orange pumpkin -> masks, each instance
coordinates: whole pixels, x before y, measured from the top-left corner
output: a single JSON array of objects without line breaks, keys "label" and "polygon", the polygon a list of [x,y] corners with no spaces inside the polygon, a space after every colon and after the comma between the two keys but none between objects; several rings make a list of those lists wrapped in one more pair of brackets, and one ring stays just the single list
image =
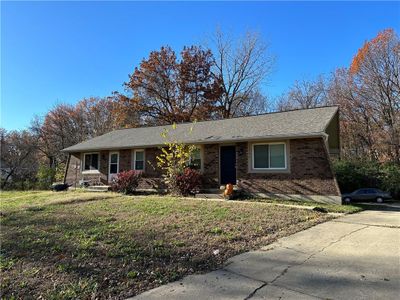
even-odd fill
[{"label": "orange pumpkin", "polygon": [[233,193],[233,185],[229,183],[229,184],[226,185],[226,188],[224,192],[224,196],[231,196]]}]

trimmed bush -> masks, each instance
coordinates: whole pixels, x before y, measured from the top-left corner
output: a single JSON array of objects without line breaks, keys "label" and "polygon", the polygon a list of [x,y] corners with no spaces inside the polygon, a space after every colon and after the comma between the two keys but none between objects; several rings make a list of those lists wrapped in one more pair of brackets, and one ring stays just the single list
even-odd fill
[{"label": "trimmed bush", "polygon": [[189,168],[185,168],[187,169],[184,169],[183,173],[177,176],[176,180],[176,184],[178,188],[181,195],[186,196],[191,195],[189,194],[194,194],[196,190],[200,187],[201,181],[201,174],[196,170]]},{"label": "trimmed bush", "polygon": [[125,194],[131,194],[135,191],[138,186],[140,179],[142,176],[142,172],[133,170],[128,170],[130,171],[123,171],[117,174],[115,178],[113,180],[112,185],[111,187],[114,192],[117,192]]}]

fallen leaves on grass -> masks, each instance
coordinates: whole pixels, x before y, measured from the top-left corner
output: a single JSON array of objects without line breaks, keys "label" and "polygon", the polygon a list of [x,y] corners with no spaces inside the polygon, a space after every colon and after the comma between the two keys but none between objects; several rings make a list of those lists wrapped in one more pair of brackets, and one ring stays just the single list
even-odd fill
[{"label": "fallen leaves on grass", "polygon": [[[51,194],[38,200],[29,199],[29,195],[19,198],[6,208],[1,218],[1,234],[2,246],[0,259],[1,273],[1,297],[74,299],[107,298],[122,299],[193,273],[205,272],[218,268],[231,256],[269,244],[279,238],[331,218],[325,214],[308,210],[266,205],[255,203],[221,202],[165,197],[122,197],[111,193],[106,195],[82,193],[66,193],[58,200]],[[36,209],[20,209],[28,204]]]}]

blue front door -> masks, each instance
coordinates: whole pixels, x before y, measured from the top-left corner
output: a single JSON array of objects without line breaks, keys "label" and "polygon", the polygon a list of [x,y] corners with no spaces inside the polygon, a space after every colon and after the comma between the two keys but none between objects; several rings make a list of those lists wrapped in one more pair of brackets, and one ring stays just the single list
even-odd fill
[{"label": "blue front door", "polygon": [[234,185],[236,184],[236,150],[235,146],[221,146],[220,151],[220,169],[221,167],[220,173],[221,179],[220,177],[221,184],[226,184],[230,183]]}]

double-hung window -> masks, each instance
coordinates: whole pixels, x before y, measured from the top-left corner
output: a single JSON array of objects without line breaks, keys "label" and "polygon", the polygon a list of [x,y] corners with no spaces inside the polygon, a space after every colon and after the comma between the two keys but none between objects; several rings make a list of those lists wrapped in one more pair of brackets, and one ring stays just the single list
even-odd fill
[{"label": "double-hung window", "polygon": [[287,168],[286,159],[286,143],[264,143],[262,144],[253,144],[253,169],[258,170],[264,170],[285,169]]},{"label": "double-hung window", "polygon": [[109,174],[117,174],[119,171],[119,153],[117,152],[112,152],[111,154],[110,152],[109,170]]},{"label": "double-hung window", "polygon": [[140,171],[144,171],[145,163],[145,154],[144,150],[134,150],[133,161],[133,169],[136,170]]},{"label": "double-hung window", "polygon": [[97,170],[99,169],[99,154],[97,153],[86,153],[88,154],[84,154],[84,160],[83,169],[84,171]]},{"label": "double-hung window", "polygon": [[201,148],[197,147],[191,155],[189,162],[189,167],[192,168],[190,169],[201,170]]}]

